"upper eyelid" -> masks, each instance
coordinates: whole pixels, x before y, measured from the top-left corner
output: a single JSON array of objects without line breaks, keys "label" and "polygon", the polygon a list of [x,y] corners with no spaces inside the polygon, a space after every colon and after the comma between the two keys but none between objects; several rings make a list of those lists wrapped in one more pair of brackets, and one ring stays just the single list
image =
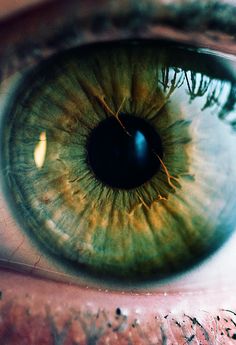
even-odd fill
[{"label": "upper eyelid", "polygon": [[163,38],[192,44],[217,50],[236,55],[236,43],[233,38],[236,31],[236,23],[231,19],[235,17],[231,14],[236,12],[236,6],[229,1],[209,1],[201,0],[194,4],[189,0],[184,2],[171,0],[166,5],[164,0],[154,0],[134,2],[121,0],[118,4],[105,0],[98,7],[98,2],[94,0],[85,3],[81,0],[72,2],[68,5],[64,0],[59,0],[42,4],[6,21],[0,22],[0,29],[2,34],[0,52],[1,59],[0,61],[1,69],[10,74],[15,72],[14,68],[20,69],[24,67],[26,63],[38,62],[43,58],[57,52],[58,48],[62,50],[76,45],[105,40],[111,40],[129,38]]}]

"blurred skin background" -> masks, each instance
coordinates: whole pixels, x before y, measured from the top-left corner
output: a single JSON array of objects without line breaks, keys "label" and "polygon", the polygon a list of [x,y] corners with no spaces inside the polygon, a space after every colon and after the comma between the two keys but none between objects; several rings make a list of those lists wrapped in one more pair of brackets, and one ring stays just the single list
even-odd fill
[{"label": "blurred skin background", "polygon": [[[127,289],[113,289],[101,284],[64,274],[61,268],[44,257],[27,236],[17,231],[17,225],[12,218],[3,195],[0,194],[0,289],[0,344],[38,344],[181,344],[236,344],[236,314],[235,285],[236,239],[234,235],[217,253],[193,271],[170,282],[140,289],[134,286]],[[0,1],[0,53],[2,82],[17,70],[32,66],[55,52],[56,41],[60,39],[68,23],[74,22],[74,37],[59,44],[61,50],[81,44],[129,38],[144,38],[165,39],[192,44],[197,47],[204,47],[232,55],[236,55],[235,27],[230,14],[235,13],[236,1],[140,1],[74,1]],[[94,18],[111,21],[114,17],[118,18],[120,14],[127,14],[127,19],[121,27],[112,26],[108,29],[95,26]],[[150,3],[156,11],[156,20],[148,24],[148,7]],[[33,45],[36,52],[33,57],[27,58],[27,49]],[[11,64],[6,63],[15,54],[16,48],[21,57],[13,58]],[[212,20],[204,13],[211,8]],[[45,46],[45,41],[52,44]],[[49,41],[52,35],[54,40]]]}]

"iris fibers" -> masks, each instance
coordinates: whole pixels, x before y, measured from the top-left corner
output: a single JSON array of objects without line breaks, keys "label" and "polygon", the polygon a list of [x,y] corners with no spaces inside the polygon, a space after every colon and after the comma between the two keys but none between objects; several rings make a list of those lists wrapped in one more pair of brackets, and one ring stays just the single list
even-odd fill
[{"label": "iris fibers", "polygon": [[232,189],[236,181],[235,148],[235,134],[230,124],[235,114],[234,106],[235,82],[227,76],[226,63],[222,64],[218,58],[181,47],[143,41],[95,45],[66,51],[32,69],[21,83],[6,112],[1,145],[4,165],[3,170],[9,172],[6,176],[7,193],[11,195],[11,201],[22,227],[48,251],[65,260],[68,268],[72,262],[79,274],[81,270],[108,279],[115,277],[122,281],[159,280],[190,268],[214,251],[226,240],[235,227],[236,199]]}]

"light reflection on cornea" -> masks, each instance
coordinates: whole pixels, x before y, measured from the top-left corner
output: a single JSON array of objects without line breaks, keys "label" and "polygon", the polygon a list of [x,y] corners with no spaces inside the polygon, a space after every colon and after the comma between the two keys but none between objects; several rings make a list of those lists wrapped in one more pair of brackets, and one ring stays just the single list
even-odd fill
[{"label": "light reflection on cornea", "polygon": [[39,141],[35,147],[34,153],[34,157],[35,163],[37,168],[40,169],[43,167],[45,161],[47,149],[47,141],[46,132],[44,131],[42,132],[41,132],[39,137]]}]

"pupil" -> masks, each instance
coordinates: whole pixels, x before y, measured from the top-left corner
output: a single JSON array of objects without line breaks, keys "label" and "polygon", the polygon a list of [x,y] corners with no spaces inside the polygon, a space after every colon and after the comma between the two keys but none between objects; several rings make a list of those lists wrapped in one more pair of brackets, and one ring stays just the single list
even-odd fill
[{"label": "pupil", "polygon": [[163,154],[161,140],[159,135],[151,125],[141,118],[131,115],[119,114],[120,124],[115,117],[110,117],[100,122],[98,126],[92,130],[87,143],[88,162],[96,177],[104,183],[114,188],[127,189],[138,187],[150,179],[160,168],[160,162],[156,154],[158,154],[161,159]]}]

